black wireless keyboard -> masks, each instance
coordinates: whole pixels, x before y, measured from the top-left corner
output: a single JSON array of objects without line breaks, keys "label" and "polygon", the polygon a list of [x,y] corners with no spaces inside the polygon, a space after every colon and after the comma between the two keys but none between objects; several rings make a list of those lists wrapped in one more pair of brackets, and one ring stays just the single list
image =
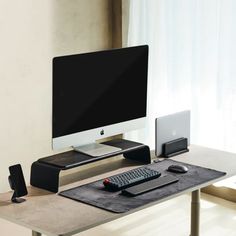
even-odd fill
[{"label": "black wireless keyboard", "polygon": [[179,179],[171,175],[165,175],[167,176],[159,177],[161,178],[151,180],[134,186],[127,188],[123,190],[122,191],[123,194],[130,196],[136,196],[140,194],[142,194],[155,189],[165,186],[169,184],[174,183],[178,181],[179,181]]},{"label": "black wireless keyboard", "polygon": [[145,167],[141,167],[136,169],[135,169],[107,178],[103,181],[103,183],[106,189],[113,191],[117,191],[134,185],[147,181],[157,178],[161,176],[161,173],[157,171],[149,169],[150,168]]}]

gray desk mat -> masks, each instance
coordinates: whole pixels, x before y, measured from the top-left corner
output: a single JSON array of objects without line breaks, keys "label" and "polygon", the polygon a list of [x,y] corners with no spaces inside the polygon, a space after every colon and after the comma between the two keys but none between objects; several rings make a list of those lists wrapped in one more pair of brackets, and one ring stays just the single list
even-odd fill
[{"label": "gray desk mat", "polygon": [[[122,195],[121,191],[115,192],[110,192],[104,189],[103,180],[101,180],[71,189],[60,192],[59,195],[75,200],[100,208],[113,212],[118,213],[123,213],[136,208],[155,201],[160,200],[167,197],[181,192],[185,190],[204,183],[218,178],[226,174],[226,173],[210,169],[183,163],[168,159],[163,160],[163,161],[147,165],[151,169],[160,171],[162,174],[162,176],[167,175],[172,175],[178,177],[179,181],[151,191],[134,197],[130,197]],[[180,174],[169,172],[166,170],[168,166],[174,164],[182,164],[188,167],[189,171],[184,174]]]}]

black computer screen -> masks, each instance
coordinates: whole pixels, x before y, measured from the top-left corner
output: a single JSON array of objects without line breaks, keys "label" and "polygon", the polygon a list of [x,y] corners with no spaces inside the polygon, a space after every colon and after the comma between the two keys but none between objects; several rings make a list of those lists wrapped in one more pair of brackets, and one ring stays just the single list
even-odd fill
[{"label": "black computer screen", "polygon": [[147,77],[148,55],[148,45],[117,49],[88,53],[57,57],[53,58],[53,138],[114,124],[139,118],[146,116],[147,96]]}]

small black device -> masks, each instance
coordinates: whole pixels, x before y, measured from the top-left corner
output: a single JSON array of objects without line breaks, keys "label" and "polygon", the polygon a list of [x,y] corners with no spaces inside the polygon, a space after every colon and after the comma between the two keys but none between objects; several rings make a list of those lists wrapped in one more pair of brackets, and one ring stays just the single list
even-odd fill
[{"label": "small black device", "polygon": [[147,181],[152,179],[157,178],[161,176],[161,173],[157,171],[150,169],[146,167],[140,167],[117,175],[106,178],[103,182],[104,185],[106,189],[113,191],[117,191],[134,185]]},{"label": "small black device", "polygon": [[189,151],[188,146],[188,142],[187,138],[180,138],[164,143],[162,147],[162,155],[165,157],[171,157],[182,153],[187,152]]},{"label": "small black device", "polygon": [[178,181],[179,181],[179,179],[171,175],[165,175],[167,176],[159,177],[161,178],[151,180],[134,186],[130,187],[121,191],[125,195],[132,196],[136,196],[147,192],[158,188],[163,187],[169,184],[174,183]]},{"label": "small black device", "polygon": [[11,189],[14,190],[13,197],[12,195],[11,201],[15,203],[20,203],[25,201],[25,199],[21,198],[19,198],[28,194],[28,193],[25,182],[22,169],[20,164],[18,164],[9,167],[10,176],[8,178]]},{"label": "small black device", "polygon": [[171,172],[178,173],[184,173],[188,172],[188,168],[186,166],[182,165],[170,165],[167,170]]}]

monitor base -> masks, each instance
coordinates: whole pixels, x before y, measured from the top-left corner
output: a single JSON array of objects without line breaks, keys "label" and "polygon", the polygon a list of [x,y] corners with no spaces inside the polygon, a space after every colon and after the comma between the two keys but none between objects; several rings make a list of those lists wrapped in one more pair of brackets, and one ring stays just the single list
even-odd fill
[{"label": "monitor base", "polygon": [[[15,189],[12,197],[11,200],[12,203],[21,203],[25,201],[26,201],[26,199],[18,197],[16,192]],[[10,185],[12,186],[11,183]]]},{"label": "monitor base", "polygon": [[116,147],[107,145],[98,143],[93,143],[85,145],[82,146],[74,147],[74,150],[93,157],[96,157],[108,155],[113,153],[121,151],[123,149]]},{"label": "monitor base", "polygon": [[21,203],[26,201],[26,199],[22,198],[13,198],[12,197],[11,202],[16,203]]}]

